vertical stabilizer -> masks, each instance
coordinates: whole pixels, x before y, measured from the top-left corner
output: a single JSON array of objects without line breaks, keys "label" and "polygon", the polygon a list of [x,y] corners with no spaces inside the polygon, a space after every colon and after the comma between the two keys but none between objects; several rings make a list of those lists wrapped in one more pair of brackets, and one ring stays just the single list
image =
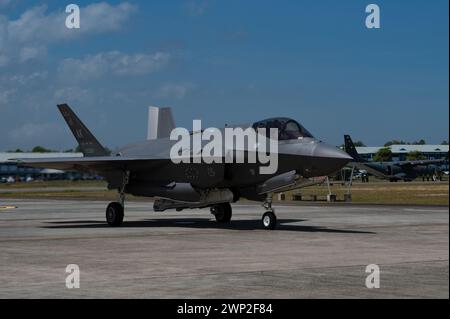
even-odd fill
[{"label": "vertical stabilizer", "polygon": [[95,137],[77,116],[67,104],[59,104],[58,108],[77,141],[82,152],[86,157],[93,156],[106,156],[110,154],[98,141]]},{"label": "vertical stabilizer", "polygon": [[344,135],[344,150],[357,162],[365,162],[365,161],[358,153],[350,136],[351,135]]},{"label": "vertical stabilizer", "polygon": [[148,114],[148,130],[147,139],[152,140],[160,138],[166,138],[170,136],[171,131],[175,128],[175,124],[170,107],[161,108],[150,106]]}]

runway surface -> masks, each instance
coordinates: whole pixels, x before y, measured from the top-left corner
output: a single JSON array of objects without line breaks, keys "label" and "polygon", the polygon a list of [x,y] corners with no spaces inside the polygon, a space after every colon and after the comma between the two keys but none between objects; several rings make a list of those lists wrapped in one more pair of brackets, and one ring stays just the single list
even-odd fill
[{"label": "runway surface", "polygon": [[[408,207],[336,205],[332,206],[275,206],[280,225],[276,231],[261,230],[260,219],[264,210],[259,205],[233,204],[233,221],[228,225],[217,225],[207,209],[178,212],[153,213],[149,202],[127,202],[125,222],[121,228],[110,228],[104,220],[105,201],[7,200],[2,199],[0,213],[0,298],[422,298],[449,298],[449,207]],[[66,289],[67,264],[77,264],[80,269],[80,289]],[[365,284],[368,264],[377,264],[380,268],[380,288],[368,289]]]}]

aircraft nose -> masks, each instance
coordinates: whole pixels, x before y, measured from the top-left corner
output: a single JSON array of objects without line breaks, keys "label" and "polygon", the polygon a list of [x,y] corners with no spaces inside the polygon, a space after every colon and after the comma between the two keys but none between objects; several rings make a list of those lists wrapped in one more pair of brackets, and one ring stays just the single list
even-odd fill
[{"label": "aircraft nose", "polygon": [[345,152],[338,148],[324,143],[318,143],[314,149],[312,153],[312,159],[311,166],[308,172],[313,176],[327,176],[337,171],[343,167],[348,163],[353,160],[352,157]]},{"label": "aircraft nose", "polygon": [[354,159],[348,154],[342,150],[334,146],[328,145],[323,143],[319,143],[316,147],[313,152],[313,156],[316,157],[327,158],[331,160],[335,160],[336,162],[341,163],[344,165]]}]

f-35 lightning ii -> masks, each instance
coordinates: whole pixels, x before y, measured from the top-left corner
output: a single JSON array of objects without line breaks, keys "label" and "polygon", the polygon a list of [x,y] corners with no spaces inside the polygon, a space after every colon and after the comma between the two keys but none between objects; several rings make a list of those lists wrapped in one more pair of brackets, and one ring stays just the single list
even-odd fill
[{"label": "f-35 lightning ii", "polygon": [[[266,229],[274,229],[276,225],[276,216],[272,207],[273,194],[314,184],[309,178],[329,175],[337,171],[353,159],[337,147],[328,145],[316,139],[298,122],[289,118],[272,118],[256,122],[247,126],[254,129],[267,129],[276,128],[278,132],[278,165],[276,171],[270,174],[262,174],[259,170],[262,164],[235,161],[230,162],[194,163],[194,161],[177,163],[171,160],[170,151],[177,141],[170,139],[170,133],[174,128],[174,123],[170,109],[160,113],[157,120],[161,125],[154,131],[155,139],[127,145],[119,148],[110,153],[103,147],[67,104],[62,104],[57,106],[79,144],[79,146],[85,157],[75,158],[19,159],[22,166],[49,168],[69,171],[73,170],[102,176],[108,183],[108,189],[118,189],[118,200],[109,204],[106,210],[106,222],[112,226],[119,226],[123,223],[125,194],[155,198],[153,207],[155,211],[163,211],[167,209],[183,210],[189,208],[201,208],[210,207],[211,212],[219,223],[228,223],[232,216],[231,204],[242,198],[264,202],[265,213],[262,218],[262,226]],[[232,157],[242,156],[237,150],[231,150]],[[250,153],[248,149],[243,153],[246,159]],[[199,133],[192,131],[191,136]]]}]

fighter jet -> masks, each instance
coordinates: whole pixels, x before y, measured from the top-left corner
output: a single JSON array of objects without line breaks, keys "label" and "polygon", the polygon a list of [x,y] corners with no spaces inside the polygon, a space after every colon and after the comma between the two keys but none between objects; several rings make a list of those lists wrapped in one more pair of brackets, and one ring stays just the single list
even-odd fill
[{"label": "fighter jet", "polygon": [[371,162],[364,159],[359,155],[350,136],[348,135],[344,135],[345,144],[344,145],[345,151],[353,158],[353,162],[359,170],[364,170],[371,174],[380,178],[390,180],[388,181],[395,182],[400,180],[411,181],[419,176],[432,175],[440,170],[439,166],[445,164],[446,160],[442,159],[436,160],[426,160],[404,161]]},{"label": "fighter jet", "polygon": [[[274,173],[264,174],[260,173],[261,164],[242,161],[203,163],[185,162],[175,163],[170,156],[170,150],[177,141],[170,139],[170,133],[174,128],[174,122],[170,111],[156,112],[157,118],[150,122],[159,126],[154,129],[154,139],[139,142],[120,147],[109,153],[81,121],[67,104],[60,104],[58,107],[78,143],[84,157],[74,158],[20,159],[21,165],[25,166],[85,172],[101,176],[108,182],[108,189],[117,189],[119,198],[106,207],[106,222],[112,226],[118,226],[122,224],[124,217],[125,194],[129,194],[154,198],[154,211],[163,211],[167,209],[175,209],[179,211],[184,209],[208,207],[218,223],[229,223],[233,214],[231,204],[242,198],[262,202],[265,212],[262,218],[263,229],[274,229],[277,223],[272,203],[273,194],[311,185],[310,178],[330,175],[345,166],[352,158],[341,150],[316,139],[298,122],[289,118],[273,118],[260,121],[247,125],[254,129],[266,128],[268,133],[271,127],[278,129],[278,167]],[[231,152],[233,157],[242,156],[237,149]],[[243,153],[245,158],[249,156],[248,150]],[[194,157],[192,148],[189,154]],[[200,132],[190,132],[194,135]]]}]

